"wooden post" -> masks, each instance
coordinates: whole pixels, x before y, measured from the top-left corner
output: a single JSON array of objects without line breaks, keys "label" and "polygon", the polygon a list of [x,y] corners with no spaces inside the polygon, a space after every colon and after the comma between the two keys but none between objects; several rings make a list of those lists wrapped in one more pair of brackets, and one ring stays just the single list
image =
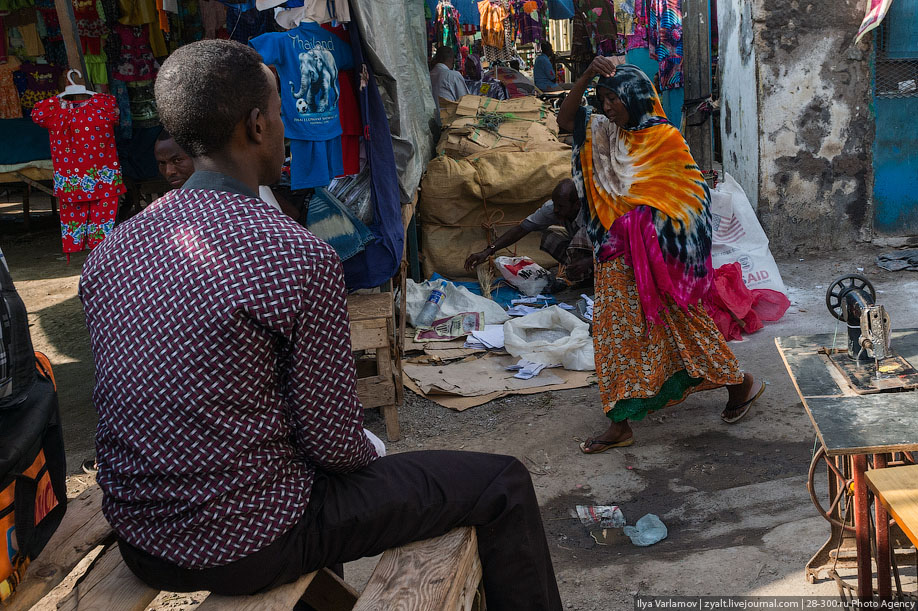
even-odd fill
[{"label": "wooden post", "polygon": [[[710,98],[711,90],[710,38],[709,0],[683,0],[683,57],[684,95],[686,101]],[[684,135],[694,158],[700,169],[706,173],[713,169],[713,137],[711,116],[707,116],[700,125],[691,125],[700,121],[703,115],[692,113],[698,102],[686,109],[685,118],[686,127]]]},{"label": "wooden post", "polygon": [[[69,68],[79,70],[83,78],[82,82],[89,88],[93,86],[89,80],[78,34],[75,17],[71,0],[55,0],[55,5],[64,44],[66,50]],[[75,79],[78,83],[80,79]]]}]

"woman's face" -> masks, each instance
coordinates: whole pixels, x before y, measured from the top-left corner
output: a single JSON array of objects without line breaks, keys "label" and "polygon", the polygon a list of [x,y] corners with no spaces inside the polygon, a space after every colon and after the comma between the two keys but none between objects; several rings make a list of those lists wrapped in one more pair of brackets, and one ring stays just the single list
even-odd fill
[{"label": "woman's face", "polygon": [[629,124],[629,114],[624,104],[616,94],[601,86],[598,91],[605,116],[620,127],[625,129]]}]

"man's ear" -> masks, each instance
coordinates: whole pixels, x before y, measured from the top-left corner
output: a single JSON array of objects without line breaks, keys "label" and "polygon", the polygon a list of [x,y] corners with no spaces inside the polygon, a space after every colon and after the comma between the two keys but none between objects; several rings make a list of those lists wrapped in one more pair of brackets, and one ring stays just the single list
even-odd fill
[{"label": "man's ear", "polygon": [[257,108],[253,108],[246,118],[245,122],[247,138],[256,144],[261,144],[264,137],[266,125],[265,115]]}]

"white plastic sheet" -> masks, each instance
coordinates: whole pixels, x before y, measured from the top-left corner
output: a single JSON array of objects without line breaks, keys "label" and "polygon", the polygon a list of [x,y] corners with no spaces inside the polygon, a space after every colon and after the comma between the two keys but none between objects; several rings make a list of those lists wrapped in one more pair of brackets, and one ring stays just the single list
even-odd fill
[{"label": "white plastic sheet", "polygon": [[[436,316],[437,319],[449,317],[464,312],[480,312],[484,314],[484,324],[500,324],[507,321],[509,317],[502,307],[494,301],[472,293],[467,288],[447,282],[439,312]],[[408,278],[406,285],[407,307],[407,323],[414,327],[416,318],[420,313],[432,289],[439,285],[439,281],[426,281],[419,284]]]},{"label": "white plastic sheet", "polygon": [[505,349],[513,356],[550,366],[559,364],[569,370],[589,371],[595,368],[593,341],[589,333],[589,325],[558,306],[552,306],[536,312],[504,323]]}]

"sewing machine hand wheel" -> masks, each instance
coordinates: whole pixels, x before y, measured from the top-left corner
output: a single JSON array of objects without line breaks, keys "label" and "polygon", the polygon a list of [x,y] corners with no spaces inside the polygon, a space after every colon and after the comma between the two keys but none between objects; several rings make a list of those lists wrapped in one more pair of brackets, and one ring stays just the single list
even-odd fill
[{"label": "sewing machine hand wheel", "polygon": [[867,278],[858,274],[848,274],[838,278],[829,286],[826,296],[826,304],[830,313],[838,320],[844,320],[844,298],[847,293],[853,290],[861,290],[867,292],[874,303],[876,299],[876,292],[873,286]]}]

